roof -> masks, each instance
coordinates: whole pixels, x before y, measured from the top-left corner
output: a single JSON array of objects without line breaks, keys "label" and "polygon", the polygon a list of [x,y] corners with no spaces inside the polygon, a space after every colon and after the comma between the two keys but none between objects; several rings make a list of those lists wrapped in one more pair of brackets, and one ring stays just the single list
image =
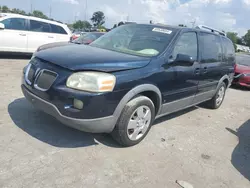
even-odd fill
[{"label": "roof", "polygon": [[[212,27],[210,32],[208,29],[204,30],[206,29],[196,28],[182,27],[180,26],[168,25],[160,23],[156,23],[158,24],[137,24],[140,25],[146,25],[158,27],[160,26],[161,27],[172,28],[176,30],[193,31],[201,31],[207,33],[212,33],[216,35],[220,35],[219,36],[227,38],[226,36],[219,34],[216,32],[212,32],[212,30],[219,31],[213,28]],[[209,28],[208,26],[205,27]],[[222,33],[222,32],[223,31],[219,32]]]},{"label": "roof", "polygon": [[19,14],[7,13],[0,13],[0,15],[3,15],[9,17],[15,17],[29,19],[40,21],[49,23],[57,25],[65,26],[67,25],[59,22],[46,19],[44,19],[32,16],[28,16]]}]

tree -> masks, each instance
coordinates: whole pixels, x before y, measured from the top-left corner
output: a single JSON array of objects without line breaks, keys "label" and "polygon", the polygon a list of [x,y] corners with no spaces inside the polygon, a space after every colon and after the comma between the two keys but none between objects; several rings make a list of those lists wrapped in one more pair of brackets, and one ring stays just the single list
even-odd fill
[{"label": "tree", "polygon": [[227,36],[233,43],[237,43],[237,36],[238,34],[233,32],[229,32],[228,31]]},{"label": "tree", "polygon": [[73,28],[76,29],[89,29],[93,26],[87,21],[83,21],[79,20],[77,21],[73,24]]},{"label": "tree", "polygon": [[232,32],[227,32],[227,36],[232,42],[234,46],[236,52],[237,48],[236,44],[237,42],[237,37],[238,39],[237,35],[239,34]]},{"label": "tree", "polygon": [[0,5],[0,13],[2,11],[2,7]]},{"label": "tree", "polygon": [[3,6],[2,8],[2,12],[5,13],[9,12],[9,8],[7,6]]},{"label": "tree", "polygon": [[91,23],[87,21],[83,21],[83,24],[84,28],[89,29],[92,27]]},{"label": "tree", "polygon": [[113,28],[116,28],[117,26],[117,24],[114,24]]},{"label": "tree", "polygon": [[245,45],[244,44],[243,38],[239,37],[237,37],[237,42],[236,43],[241,45]]},{"label": "tree", "polygon": [[38,10],[34,10],[32,14],[32,16],[45,19],[49,19],[48,18],[47,16],[43,14],[44,13]]},{"label": "tree", "polygon": [[92,21],[94,26],[97,27],[95,26],[103,25],[105,22],[105,17],[103,12],[99,11],[95,12],[94,12],[92,17],[91,20]]},{"label": "tree", "polygon": [[243,36],[243,39],[246,44],[246,45],[250,47],[250,30],[246,31],[248,32]]}]

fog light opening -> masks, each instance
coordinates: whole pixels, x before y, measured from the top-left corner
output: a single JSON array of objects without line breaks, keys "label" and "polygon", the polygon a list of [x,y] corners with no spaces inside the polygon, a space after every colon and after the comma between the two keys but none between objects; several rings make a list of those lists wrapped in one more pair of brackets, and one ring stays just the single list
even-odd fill
[{"label": "fog light opening", "polygon": [[82,101],[77,99],[74,99],[73,102],[74,109],[75,108],[80,110],[83,109],[83,105],[84,105]]}]

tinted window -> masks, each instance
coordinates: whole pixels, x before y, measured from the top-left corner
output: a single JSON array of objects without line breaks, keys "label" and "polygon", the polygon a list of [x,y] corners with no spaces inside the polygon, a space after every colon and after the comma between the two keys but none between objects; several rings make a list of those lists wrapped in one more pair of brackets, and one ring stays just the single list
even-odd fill
[{"label": "tinted window", "polygon": [[172,39],[176,32],[176,29],[168,27],[164,27],[151,25],[131,24],[127,24],[129,25],[124,25],[116,28],[94,41],[91,45],[97,47],[119,52],[136,55],[141,56],[155,56],[159,54],[164,51],[166,47]]},{"label": "tinted window", "polygon": [[194,60],[197,60],[198,48],[197,36],[195,32],[190,32],[182,34],[177,43],[175,46],[173,53],[173,59],[175,59],[178,53],[179,54],[188,55],[192,57],[193,57]]},{"label": "tinted window", "polygon": [[10,18],[6,19],[0,22],[3,23],[5,25],[5,29],[18,30],[26,30],[26,20],[22,18]]},{"label": "tinted window", "polygon": [[51,24],[50,23],[51,28],[51,32],[53,33],[62,34],[67,34],[67,32],[60,26],[55,25]]},{"label": "tinted window", "polygon": [[50,25],[48,23],[32,20],[30,20],[30,31],[39,32],[50,32]]},{"label": "tinted window", "polygon": [[222,51],[221,40],[219,36],[207,33],[201,33],[201,51],[202,57],[201,62],[204,63],[209,63],[218,62],[222,61]]},{"label": "tinted window", "polygon": [[222,41],[224,53],[225,58],[226,62],[229,58],[231,58],[235,56],[235,51],[234,47],[232,43],[229,39],[223,38],[222,37]]}]

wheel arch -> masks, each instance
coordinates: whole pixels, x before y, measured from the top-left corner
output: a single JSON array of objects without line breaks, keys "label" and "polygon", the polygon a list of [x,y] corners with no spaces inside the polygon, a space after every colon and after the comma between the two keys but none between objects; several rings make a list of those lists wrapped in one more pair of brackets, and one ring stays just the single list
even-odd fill
[{"label": "wheel arch", "polygon": [[114,122],[118,122],[117,121],[120,116],[125,105],[132,99],[138,95],[142,95],[147,97],[151,99],[155,106],[156,110],[155,114],[157,115],[160,112],[162,104],[162,96],[160,91],[159,88],[152,84],[144,84],[135,87],[128,92],[122,99],[119,103],[114,112],[114,117],[116,117],[116,121]]},{"label": "wheel arch", "polygon": [[216,91],[218,90],[221,83],[224,82],[225,83],[227,87],[229,87],[231,83],[230,80],[229,76],[228,75],[224,75],[219,81],[217,86]]}]

